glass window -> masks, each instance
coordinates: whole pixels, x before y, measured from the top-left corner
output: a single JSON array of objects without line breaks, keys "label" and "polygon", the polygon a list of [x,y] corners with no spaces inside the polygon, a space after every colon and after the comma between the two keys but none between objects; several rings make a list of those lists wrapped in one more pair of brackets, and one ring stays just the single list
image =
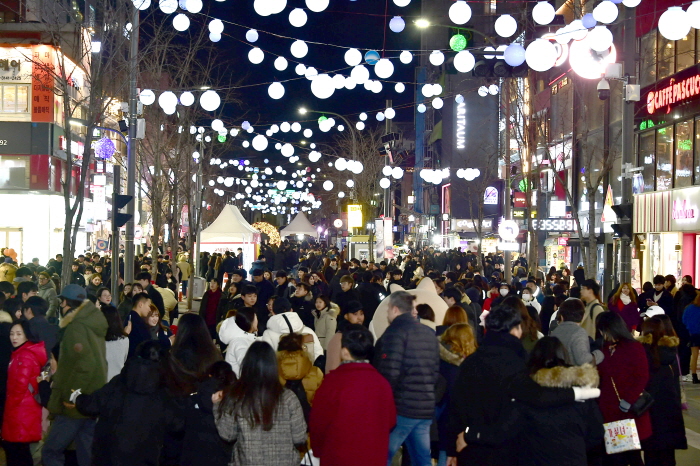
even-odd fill
[{"label": "glass window", "polygon": [[29,174],[30,170],[29,157],[5,156],[0,156],[0,189],[29,189]]},{"label": "glass window", "polygon": [[29,113],[29,85],[0,85],[1,103],[0,111],[6,113]]},{"label": "glass window", "polygon": [[693,163],[693,122],[690,120],[676,124],[675,149],[675,160],[674,187],[686,187],[692,185]]},{"label": "glass window", "polygon": [[657,55],[658,59],[657,64],[657,79],[662,79],[671,75],[674,73],[674,59],[675,51],[674,42],[667,39],[660,35],[657,36],[657,48],[658,52]]},{"label": "glass window", "polygon": [[643,167],[644,192],[654,191],[655,187],[655,131],[649,131],[640,135],[640,143],[639,141],[640,155],[639,166]]},{"label": "glass window", "polygon": [[675,42],[676,52],[676,73],[694,65],[695,63],[695,30],[691,28],[690,33],[682,39]]},{"label": "glass window", "polygon": [[16,86],[4,86],[3,99],[3,112],[10,113],[16,113]]},{"label": "glass window", "polygon": [[640,57],[640,83],[642,87],[652,84],[656,81],[656,31],[652,31],[641,38]]},{"label": "glass window", "polygon": [[661,191],[671,189],[672,185],[672,175],[673,169],[672,162],[673,150],[674,146],[673,141],[673,126],[668,126],[657,130],[656,147],[656,190]]},{"label": "glass window", "polygon": [[29,86],[17,86],[17,100],[16,111],[20,113],[29,113]]}]

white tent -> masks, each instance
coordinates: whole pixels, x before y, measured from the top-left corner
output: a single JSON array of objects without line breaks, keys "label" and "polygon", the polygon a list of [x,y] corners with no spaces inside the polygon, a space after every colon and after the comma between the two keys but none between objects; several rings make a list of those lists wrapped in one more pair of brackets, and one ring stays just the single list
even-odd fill
[{"label": "white tent", "polygon": [[306,216],[303,212],[299,212],[289,225],[280,231],[280,235],[284,237],[292,235],[304,235],[315,236],[318,234],[316,229],[310,222]]},{"label": "white tent", "polygon": [[260,232],[251,226],[244,218],[237,207],[233,205],[227,205],[213,223],[201,232],[201,238],[200,251],[214,253],[215,252],[222,253],[226,251],[235,251],[239,248],[243,248],[244,268],[248,270],[255,259],[255,245],[260,243]]}]

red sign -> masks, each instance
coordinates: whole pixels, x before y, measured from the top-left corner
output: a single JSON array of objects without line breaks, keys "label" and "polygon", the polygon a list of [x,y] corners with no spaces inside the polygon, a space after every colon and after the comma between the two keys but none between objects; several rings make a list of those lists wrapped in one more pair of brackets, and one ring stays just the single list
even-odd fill
[{"label": "red sign", "polygon": [[646,107],[649,114],[653,114],[658,110],[663,110],[665,114],[670,112],[673,106],[700,95],[700,73],[678,81],[674,78],[670,79],[668,85],[658,90],[647,92]]},{"label": "red sign", "polygon": [[527,206],[526,197],[526,193],[521,192],[517,192],[513,194],[514,207],[517,208],[526,208]]},{"label": "red sign", "polygon": [[568,242],[569,238],[567,237],[562,237],[558,238],[558,245],[561,246],[568,246]]},{"label": "red sign", "polygon": [[53,104],[54,96],[54,72],[53,49],[47,46],[43,45],[34,47],[32,53],[32,122],[47,122],[52,123],[54,120],[54,108]]}]

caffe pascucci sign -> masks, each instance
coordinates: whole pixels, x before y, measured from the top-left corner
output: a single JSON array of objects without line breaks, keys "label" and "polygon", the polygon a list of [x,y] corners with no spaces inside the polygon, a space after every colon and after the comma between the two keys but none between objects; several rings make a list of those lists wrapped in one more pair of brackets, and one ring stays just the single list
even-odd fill
[{"label": "caffe pascucci sign", "polygon": [[646,98],[646,106],[647,112],[651,115],[659,111],[663,111],[663,113],[669,113],[674,105],[682,103],[692,98],[700,96],[700,74],[681,79],[671,78],[668,84],[658,89],[649,91]]}]

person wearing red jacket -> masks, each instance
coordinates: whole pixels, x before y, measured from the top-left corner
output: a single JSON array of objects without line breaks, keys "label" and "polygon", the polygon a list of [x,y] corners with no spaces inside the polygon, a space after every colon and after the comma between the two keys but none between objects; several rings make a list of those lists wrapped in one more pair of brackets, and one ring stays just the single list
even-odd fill
[{"label": "person wearing red jacket", "polygon": [[[311,446],[314,456],[320,458],[321,465],[344,466],[386,466],[388,458],[390,433],[396,422],[397,415],[391,387],[388,382],[369,362],[373,346],[373,338],[369,330],[358,323],[347,327],[342,333],[341,350],[341,365],[327,375],[315,396],[310,416],[309,427]],[[361,448],[351,439],[356,438],[360,431],[363,437]]]},{"label": "person wearing red jacket", "polygon": [[29,341],[28,335],[29,327],[27,322],[23,321],[13,325],[10,332],[10,340],[14,348],[8,369],[7,390],[2,426],[2,444],[6,454],[7,466],[33,466],[33,461],[30,449],[30,444],[42,440],[42,408],[33,395],[39,393],[38,380],[43,367],[47,361],[47,355],[44,343]]},{"label": "person wearing red jacket", "polygon": [[[640,441],[644,441],[653,435],[649,411],[638,417],[629,412],[631,406],[637,401],[649,382],[649,368],[645,349],[642,344],[634,339],[621,316],[615,312],[602,312],[597,319],[597,329],[603,337],[605,342],[603,346],[604,360],[597,366],[600,378],[600,391],[599,406],[605,423],[634,418]],[[603,460],[605,466],[628,465],[634,466],[642,465],[641,452],[636,450],[606,456]]]}]

